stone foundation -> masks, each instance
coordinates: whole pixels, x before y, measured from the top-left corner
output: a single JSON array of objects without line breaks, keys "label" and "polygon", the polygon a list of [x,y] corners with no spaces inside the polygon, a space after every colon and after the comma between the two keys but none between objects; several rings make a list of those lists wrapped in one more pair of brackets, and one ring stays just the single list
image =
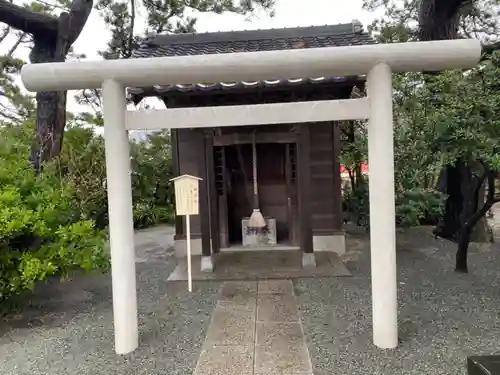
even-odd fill
[{"label": "stone foundation", "polygon": [[[344,254],[346,250],[345,237],[344,232],[340,232],[332,235],[313,235],[313,248],[315,252],[323,251],[334,252],[340,255]],[[186,258],[186,239],[174,240],[175,255],[179,258]],[[191,251],[192,255],[202,255],[201,246],[201,238],[191,239]],[[268,247],[273,245],[267,244]],[[252,246],[258,246],[257,244]]]},{"label": "stone foundation", "polygon": [[313,247],[314,251],[325,251],[334,252],[342,256],[346,251],[345,236],[344,232],[340,232],[332,235],[313,235]]},{"label": "stone foundation", "polygon": [[[187,253],[187,240],[183,239],[179,240],[179,239],[174,241],[175,254],[177,258],[185,258]],[[192,239],[191,242],[191,254],[194,255],[201,255],[202,253],[201,249],[202,249],[201,241],[201,237],[196,239]]]}]

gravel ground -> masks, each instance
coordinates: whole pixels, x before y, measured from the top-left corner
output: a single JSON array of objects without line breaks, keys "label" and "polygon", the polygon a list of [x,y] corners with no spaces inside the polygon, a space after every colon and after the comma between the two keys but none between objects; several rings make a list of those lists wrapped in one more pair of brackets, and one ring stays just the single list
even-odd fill
[{"label": "gravel ground", "polygon": [[157,234],[145,231],[139,240],[137,272],[141,341],[140,348],[130,356],[121,356],[114,355],[110,275],[97,275],[78,277],[63,283],[55,282],[40,287],[22,313],[11,317],[0,324],[0,373],[4,375],[45,374],[55,375],[148,374],[190,375],[196,365],[219,288],[217,283],[197,283],[192,294],[187,293],[185,283],[166,283],[165,281],[176,265],[173,256],[152,240]]},{"label": "gravel ground", "polygon": [[445,241],[433,239],[429,228],[416,228],[398,234],[399,331],[400,345],[396,350],[382,351],[372,345],[371,328],[371,305],[369,272],[370,266],[367,242],[369,237],[359,231],[347,239],[351,250],[347,257],[347,266],[354,275],[348,278],[301,279],[295,286],[309,349],[316,375],[348,374],[353,375],[379,374],[388,375],[459,375],[466,374],[466,357],[470,355],[481,355],[500,354],[500,297],[500,244],[473,245],[469,256],[470,274],[458,274],[453,271],[455,246]]},{"label": "gravel ground", "polygon": [[[455,246],[432,237],[428,228],[417,228],[398,234],[398,270],[401,344],[396,350],[380,351],[371,344],[370,269],[367,235],[358,230],[351,231],[347,239],[349,251],[344,260],[354,277],[303,279],[295,281],[295,288],[315,375],[355,375],[360,374],[464,375],[466,356],[500,353],[500,291],[500,237],[494,245],[473,246],[469,257],[470,273],[466,275],[453,272]],[[110,275],[75,276],[71,281],[50,283],[40,287],[22,313],[4,320],[0,325],[0,373],[4,375],[45,374],[55,375],[148,374],[191,375],[195,368],[221,282],[196,282],[193,294],[187,293],[185,283],[165,283],[176,264],[171,252],[166,250],[172,242],[171,228],[160,228],[143,232],[139,235],[137,265],[140,312],[141,346],[131,355],[122,357],[114,355]]]}]

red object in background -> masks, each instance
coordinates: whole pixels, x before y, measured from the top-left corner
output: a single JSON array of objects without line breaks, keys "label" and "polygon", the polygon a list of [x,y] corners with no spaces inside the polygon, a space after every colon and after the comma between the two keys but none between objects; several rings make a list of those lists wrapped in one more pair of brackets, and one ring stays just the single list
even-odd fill
[{"label": "red object in background", "polygon": [[[361,166],[361,172],[364,173],[368,172],[368,163],[363,163]],[[348,173],[347,169],[345,169],[344,165],[341,165],[340,168],[340,173],[342,174],[346,174]]]}]

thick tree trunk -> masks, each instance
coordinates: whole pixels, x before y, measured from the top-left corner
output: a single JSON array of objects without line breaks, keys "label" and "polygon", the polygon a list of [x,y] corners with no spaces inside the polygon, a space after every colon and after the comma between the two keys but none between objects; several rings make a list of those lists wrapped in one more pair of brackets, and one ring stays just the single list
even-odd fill
[{"label": "thick tree trunk", "polygon": [[[459,161],[454,166],[446,166],[439,177],[437,189],[448,196],[445,203],[445,209],[442,219],[434,230],[435,235],[455,242],[459,242],[463,228],[468,219],[481,207],[484,202],[484,186],[477,186],[477,178],[473,176],[472,168]],[[468,236],[468,241],[477,242],[487,242],[491,241],[491,237],[488,224],[484,217],[480,217],[474,224]]]},{"label": "thick tree trunk", "polygon": [[461,224],[460,220],[463,204],[463,199],[461,185],[461,179],[460,166],[452,165],[443,168],[438,181],[437,190],[447,195],[443,216],[440,222],[434,230],[434,235],[453,241],[457,240],[460,232]]},{"label": "thick tree trunk", "polygon": [[36,95],[37,104],[36,135],[31,150],[30,161],[35,169],[39,171],[44,162],[59,154],[61,150],[66,120],[66,92],[41,92]]},{"label": "thick tree trunk", "polygon": [[458,29],[460,17],[460,9],[471,0],[423,0],[420,2],[419,13],[419,39],[423,41],[439,40],[454,39],[458,38]]},{"label": "thick tree trunk", "polygon": [[[30,157],[30,161],[35,170],[40,171],[43,163],[60,153],[66,120],[66,92],[38,92],[36,95],[37,108],[36,125],[36,134],[32,146]],[[43,38],[37,37],[34,40],[34,46],[29,57],[32,63],[64,61],[66,52],[65,48],[58,48],[57,40],[47,40]]]},{"label": "thick tree trunk", "polygon": [[[93,4],[93,0],[73,0],[69,12],[62,12],[58,18],[49,15],[41,14],[13,4],[4,0],[0,0],[0,21],[33,36],[34,44],[30,57],[32,63],[63,62],[69,50],[80,34],[90,14]],[[36,170],[40,171],[43,162],[59,154],[61,150],[66,118],[66,92],[39,92],[36,96],[37,107],[36,134],[29,159]]]},{"label": "thick tree trunk", "polygon": [[458,242],[458,248],[456,256],[456,265],[455,270],[458,272],[468,273],[467,258],[469,245],[471,241],[471,234],[472,230],[477,224],[486,214],[492,207],[496,203],[500,200],[495,197],[495,179],[496,173],[488,170],[485,170],[482,177],[479,180],[478,185],[474,191],[475,195],[477,196],[482,187],[486,178],[488,181],[488,192],[486,201],[482,200],[480,205],[476,207],[475,211],[467,218],[462,228]]}]

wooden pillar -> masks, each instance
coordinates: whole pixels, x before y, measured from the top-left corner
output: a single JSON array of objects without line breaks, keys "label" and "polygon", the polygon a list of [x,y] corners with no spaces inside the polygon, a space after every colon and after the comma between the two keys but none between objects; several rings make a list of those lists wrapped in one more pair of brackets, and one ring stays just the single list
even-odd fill
[{"label": "wooden pillar", "polygon": [[209,217],[210,225],[211,243],[212,253],[215,254],[220,251],[220,236],[218,206],[218,196],[215,175],[215,168],[213,144],[214,136],[213,131],[205,131],[205,146],[207,177]]},{"label": "wooden pillar", "polygon": [[205,136],[203,130],[194,130],[198,143],[197,141],[198,146],[196,151],[197,159],[198,175],[202,180],[199,186],[199,212],[201,236],[202,256],[211,256],[210,229],[210,218],[208,192],[207,164],[206,157]]},{"label": "wooden pillar", "polygon": [[342,196],[342,191],[340,168],[340,151],[341,147],[340,138],[340,123],[336,120],[333,124],[333,192],[332,192],[334,200],[333,206],[334,214],[334,230],[341,230],[343,225]]},{"label": "wooden pillar", "polygon": [[[171,135],[172,157],[172,163],[173,177],[178,177],[180,174],[179,156],[178,143],[178,130],[174,129],[171,129]],[[182,237],[184,234],[183,216],[177,216],[176,214],[175,219],[175,238]],[[173,184],[172,187],[173,190]]]},{"label": "wooden pillar", "polygon": [[308,124],[300,124],[298,127],[299,131],[297,143],[297,170],[299,197],[299,202],[300,234],[301,249],[305,253],[313,253],[312,215],[311,204],[311,187],[310,158],[311,160],[310,130]]}]

